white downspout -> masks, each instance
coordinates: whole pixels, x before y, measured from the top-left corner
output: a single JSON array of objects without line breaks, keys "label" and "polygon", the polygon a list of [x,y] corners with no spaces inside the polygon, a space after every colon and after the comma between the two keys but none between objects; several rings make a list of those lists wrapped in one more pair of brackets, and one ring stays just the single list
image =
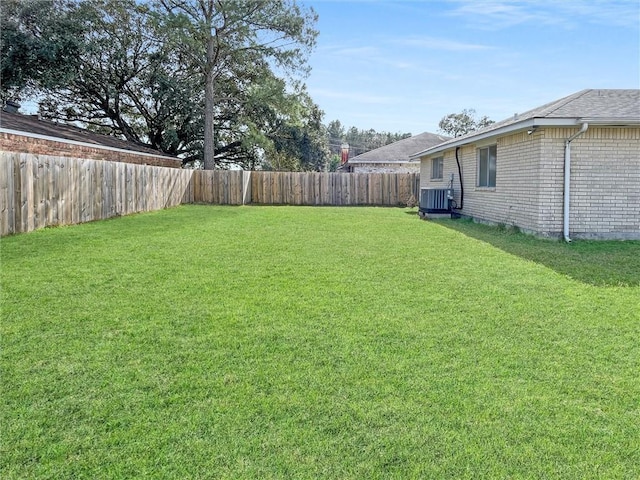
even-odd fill
[{"label": "white downspout", "polygon": [[563,218],[563,234],[565,242],[571,242],[569,235],[570,200],[570,179],[571,157],[571,142],[576,138],[586,132],[588,128],[588,123],[584,122],[580,130],[576,133],[565,140],[564,159],[564,195]]}]

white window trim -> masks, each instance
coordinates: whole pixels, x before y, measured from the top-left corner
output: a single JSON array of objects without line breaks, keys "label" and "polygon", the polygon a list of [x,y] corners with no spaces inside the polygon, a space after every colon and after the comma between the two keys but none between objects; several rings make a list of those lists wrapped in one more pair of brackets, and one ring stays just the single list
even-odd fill
[{"label": "white window trim", "polygon": [[[444,177],[444,157],[442,156],[438,156],[436,157],[432,157],[430,160],[430,180],[435,181],[443,181]],[[441,163],[441,167],[442,166],[440,173],[441,174],[438,178],[433,176],[434,172],[434,165],[437,160],[438,162],[438,159]]]},{"label": "white window trim", "polygon": [[[490,149],[490,147],[495,146],[496,151],[495,156],[495,162],[496,174],[497,172],[497,143],[493,142],[480,146],[476,146],[476,187],[478,190],[495,191],[496,186],[497,182],[497,177],[494,185],[480,185],[480,151]],[[489,167],[487,164],[487,170]]]}]

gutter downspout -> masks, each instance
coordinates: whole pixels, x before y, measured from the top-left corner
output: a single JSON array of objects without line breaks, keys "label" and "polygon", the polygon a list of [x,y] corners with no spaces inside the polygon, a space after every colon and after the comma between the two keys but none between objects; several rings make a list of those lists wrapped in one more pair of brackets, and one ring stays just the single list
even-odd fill
[{"label": "gutter downspout", "polygon": [[455,152],[455,156],[458,170],[460,185],[461,194],[459,207],[454,207],[454,209],[458,210],[462,210],[464,206],[464,190],[462,174],[460,161],[459,156],[459,151],[461,147],[457,146]]},{"label": "gutter downspout", "polygon": [[569,235],[570,200],[570,179],[571,157],[571,142],[576,138],[586,132],[588,128],[588,123],[584,122],[580,130],[576,133],[565,140],[564,159],[564,194],[563,217],[563,235],[564,239],[567,243],[572,241]]}]

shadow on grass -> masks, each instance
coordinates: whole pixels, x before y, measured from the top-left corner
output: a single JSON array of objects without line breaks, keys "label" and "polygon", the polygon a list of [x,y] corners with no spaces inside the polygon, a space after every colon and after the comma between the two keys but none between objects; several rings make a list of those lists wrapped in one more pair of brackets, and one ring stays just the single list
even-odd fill
[{"label": "shadow on grass", "polygon": [[506,252],[543,265],[555,271],[587,284],[598,286],[624,286],[628,287],[640,285],[640,241],[596,241],[576,240],[569,244],[558,240],[548,240],[521,233],[513,229],[479,224],[469,220],[450,220],[446,219],[433,221],[443,226],[462,233],[467,236],[490,244]]}]

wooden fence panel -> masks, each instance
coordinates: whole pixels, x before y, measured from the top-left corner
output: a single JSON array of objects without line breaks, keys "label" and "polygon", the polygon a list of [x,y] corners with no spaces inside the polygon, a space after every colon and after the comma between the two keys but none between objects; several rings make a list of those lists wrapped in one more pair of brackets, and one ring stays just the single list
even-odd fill
[{"label": "wooden fence panel", "polygon": [[243,171],[234,171],[232,175],[233,175],[233,196],[231,200],[233,205],[241,205],[243,202],[244,173]]},{"label": "wooden fence panel", "polygon": [[38,210],[40,206],[40,194],[41,189],[38,172],[39,162],[37,158],[29,160],[28,165],[29,163],[31,183],[30,181],[30,196],[28,208],[29,217],[29,224],[32,225],[32,229],[42,228],[41,220],[39,216]]},{"label": "wooden fence panel", "polygon": [[56,187],[56,183],[58,176],[58,167],[54,157],[48,157],[48,167],[46,172],[47,176],[47,185],[48,195],[46,199],[46,206],[45,210],[47,215],[46,224],[51,225],[57,224],[58,220],[59,200],[59,191]]},{"label": "wooden fence panel", "polygon": [[12,152],[0,152],[0,236],[30,231],[48,226],[80,223],[143,211],[154,210],[193,201],[192,186],[193,171],[161,167],[65,157],[59,157]]},{"label": "wooden fence panel", "polygon": [[211,175],[203,175],[204,179],[203,185],[204,189],[203,191],[205,196],[203,200],[207,203],[214,203],[213,192],[213,171]]},{"label": "wooden fence panel", "polygon": [[[19,170],[19,156],[16,154],[10,154],[6,160],[7,173],[6,174],[6,179],[8,183],[7,190],[7,200],[8,204],[2,210],[2,216],[8,215],[6,222],[3,219],[2,226],[2,232],[13,233],[18,231],[17,219],[18,207],[18,194],[17,190]],[[6,224],[6,230],[4,229]]]},{"label": "wooden fence panel", "polygon": [[406,205],[411,197],[415,200],[419,198],[419,174],[299,172],[262,172],[181,170],[177,169],[124,163],[8,152],[0,152],[0,235],[29,231],[51,225],[72,224],[174,206],[184,203],[199,203],[240,205],[244,203],[263,205],[370,205],[391,206]]},{"label": "wooden fence panel", "polygon": [[28,231],[33,230],[33,217],[31,214],[31,210],[33,206],[33,173],[32,162],[28,159],[26,155],[21,155],[20,171],[24,173],[21,176],[21,181],[20,190],[22,193],[20,202],[21,216],[21,227],[22,231]]},{"label": "wooden fence panel", "polygon": [[[186,183],[181,184],[180,189],[181,192],[180,197],[173,200],[182,203],[196,203],[219,204],[238,205],[242,204],[243,198],[243,171],[237,170],[232,171],[212,170],[208,171],[200,170],[196,170],[192,172],[193,180]],[[250,185],[254,188],[258,188],[258,185]]]},{"label": "wooden fence panel", "polygon": [[128,164],[127,167],[127,205],[126,214],[130,214],[138,212],[137,206],[138,202],[136,197],[138,193],[137,188],[137,183],[138,179],[136,174],[137,170],[133,164]]},{"label": "wooden fence panel", "polygon": [[[353,174],[316,172],[250,172],[249,190],[251,203],[267,205],[368,205],[395,206],[406,205],[411,195],[418,199],[419,187],[419,174],[394,174],[372,173]],[[212,198],[207,195],[198,193],[197,181],[194,185],[194,201],[205,203],[220,203],[241,204],[243,192],[242,177],[237,172],[213,171],[198,171],[199,176],[205,179],[216,178],[221,175],[229,178],[223,187],[231,192],[229,199]]]},{"label": "wooden fence panel", "polygon": [[15,204],[13,190],[14,164],[14,160],[12,156],[6,156],[8,157],[2,160],[6,163],[0,170],[0,231],[9,233],[13,233],[15,230],[14,221],[15,217],[13,213]]},{"label": "wooden fence panel", "polygon": [[277,183],[277,175],[273,172],[266,172],[267,183],[265,185],[265,193],[268,193],[266,200],[269,204],[281,204],[279,186]]}]

